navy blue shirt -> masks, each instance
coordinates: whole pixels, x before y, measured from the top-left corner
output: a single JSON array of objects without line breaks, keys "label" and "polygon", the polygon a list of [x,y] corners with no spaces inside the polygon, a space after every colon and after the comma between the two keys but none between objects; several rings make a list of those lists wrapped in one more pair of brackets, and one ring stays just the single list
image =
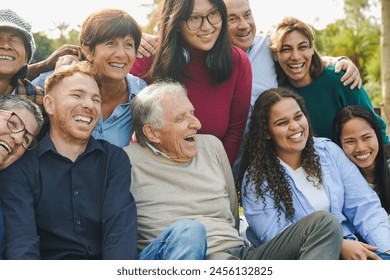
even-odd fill
[{"label": "navy blue shirt", "polygon": [[134,199],[130,192],[131,176],[131,166],[127,155],[122,149],[102,140],[90,139],[85,151],[73,162],[58,153],[47,134],[37,147],[25,153],[23,157],[8,168],[0,172],[0,198],[3,210],[4,220],[4,226],[5,258],[10,259],[137,259],[137,213]]}]

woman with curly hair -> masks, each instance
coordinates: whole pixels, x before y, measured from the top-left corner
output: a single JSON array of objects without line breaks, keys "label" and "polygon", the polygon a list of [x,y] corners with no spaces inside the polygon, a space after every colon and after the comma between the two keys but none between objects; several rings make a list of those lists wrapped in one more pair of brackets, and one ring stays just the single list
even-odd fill
[{"label": "woman with curly hair", "polygon": [[[287,227],[313,212],[321,210],[331,212],[339,221],[343,227],[344,237],[341,253],[342,259],[379,259],[378,255],[385,259],[390,257],[390,228],[386,212],[381,206],[378,196],[369,186],[354,164],[348,159],[339,147],[328,139],[313,137],[303,99],[291,89],[277,88],[265,91],[256,101],[251,119],[248,137],[237,182],[241,183],[242,201],[245,216],[250,226],[246,234],[255,247],[273,238]],[[358,237],[365,241],[360,242]]]},{"label": "woman with curly hair", "polygon": [[376,121],[374,114],[367,108],[355,105],[346,107],[339,111],[334,120],[333,129],[334,136],[333,141],[339,145],[344,151],[347,156],[358,168],[369,184],[377,193],[381,201],[383,207],[390,215],[390,144],[384,144],[381,135],[380,129]]}]

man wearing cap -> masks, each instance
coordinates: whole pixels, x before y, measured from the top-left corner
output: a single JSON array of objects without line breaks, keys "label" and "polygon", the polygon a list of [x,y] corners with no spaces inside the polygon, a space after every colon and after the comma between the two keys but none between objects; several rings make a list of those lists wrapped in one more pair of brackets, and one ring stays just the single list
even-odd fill
[{"label": "man wearing cap", "polygon": [[31,25],[27,21],[10,9],[0,9],[0,94],[8,94],[17,95],[23,98],[27,98],[38,104],[42,108],[43,90],[32,85],[26,78],[28,68],[27,67],[31,61],[36,48],[34,39],[31,30]]}]

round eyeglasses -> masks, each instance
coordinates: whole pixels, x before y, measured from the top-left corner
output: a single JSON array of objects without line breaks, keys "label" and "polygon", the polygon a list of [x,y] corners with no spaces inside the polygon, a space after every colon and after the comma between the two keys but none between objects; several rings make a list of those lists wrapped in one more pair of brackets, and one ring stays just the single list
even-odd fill
[{"label": "round eyeglasses", "polygon": [[191,16],[185,20],[187,27],[191,30],[196,30],[200,28],[203,24],[204,19],[208,19],[207,20],[211,25],[215,25],[222,21],[222,16],[219,10],[217,9],[216,9],[212,11],[207,15],[205,16],[201,16],[197,15]]},{"label": "round eyeglasses", "polygon": [[26,149],[29,150],[34,148],[37,144],[36,137],[30,132],[25,128],[25,125],[21,118],[14,112],[0,109],[1,112],[5,112],[10,114],[10,116],[7,121],[7,126],[10,131],[14,133],[19,133],[24,131],[24,132],[21,145]]}]

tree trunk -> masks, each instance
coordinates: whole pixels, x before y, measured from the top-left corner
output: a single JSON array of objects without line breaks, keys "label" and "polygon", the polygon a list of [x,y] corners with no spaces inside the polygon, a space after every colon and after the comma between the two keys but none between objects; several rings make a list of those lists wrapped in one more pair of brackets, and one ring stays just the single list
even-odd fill
[{"label": "tree trunk", "polygon": [[384,108],[384,111],[382,115],[386,120],[388,125],[388,135],[390,131],[390,0],[381,0],[381,18],[382,22],[381,31],[381,58],[382,92]]}]

